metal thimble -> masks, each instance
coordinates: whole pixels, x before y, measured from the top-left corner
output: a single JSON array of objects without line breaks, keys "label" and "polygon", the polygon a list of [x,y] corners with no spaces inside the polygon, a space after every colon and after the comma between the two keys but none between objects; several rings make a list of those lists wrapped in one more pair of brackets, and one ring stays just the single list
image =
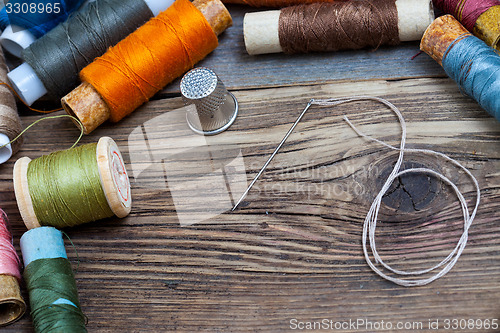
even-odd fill
[{"label": "metal thimble", "polygon": [[195,133],[203,135],[214,135],[222,132],[231,126],[238,114],[238,103],[234,95],[227,91],[223,83],[211,68],[199,67],[192,70],[185,74],[180,83],[180,89],[183,99],[186,104],[194,104],[195,108],[188,110],[186,117],[188,125]]}]

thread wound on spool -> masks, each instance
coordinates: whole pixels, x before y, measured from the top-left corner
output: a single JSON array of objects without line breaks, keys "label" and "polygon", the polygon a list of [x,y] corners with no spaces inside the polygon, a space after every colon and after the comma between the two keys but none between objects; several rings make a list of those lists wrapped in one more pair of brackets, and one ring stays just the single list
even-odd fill
[{"label": "thread wound on spool", "polygon": [[483,40],[490,46],[500,51],[500,26],[498,23],[500,19],[500,2],[497,0],[434,0],[435,6],[446,13],[451,14],[470,31]]},{"label": "thread wound on spool", "polygon": [[78,75],[81,69],[90,63],[97,57],[103,54],[111,46],[117,43],[126,36],[134,31],[154,15],[143,0],[97,0],[85,6],[66,21],[62,23],[24,50],[22,54],[24,60],[32,67],[52,98],[59,99],[79,84]]},{"label": "thread wound on spool", "polygon": [[487,111],[498,120],[500,121],[500,89],[500,56],[492,49],[479,39],[471,35],[464,35],[457,38],[449,47],[443,57],[442,64],[446,72],[460,87],[465,93],[473,98]]},{"label": "thread wound on spool", "polygon": [[285,7],[294,5],[311,3],[322,2],[330,2],[343,1],[341,0],[223,0],[224,3],[237,4],[242,4],[251,6],[256,7]]},{"label": "thread wound on spool", "polygon": [[[11,90],[4,84],[0,84],[0,133],[7,135],[10,141],[12,140],[20,134],[22,130],[22,125],[17,110],[16,102]],[[8,71],[3,52],[0,49],[0,82],[5,83],[9,82],[7,76]],[[24,139],[21,136],[19,139],[11,143],[12,150],[12,154],[17,153],[21,147]]]},{"label": "thread wound on spool", "polygon": [[486,42],[486,44],[491,46],[500,52],[500,27],[499,23],[500,19],[500,5],[497,5],[490,8],[482,14],[477,20],[473,30],[474,35],[475,35]]},{"label": "thread wound on spool", "polygon": [[[64,332],[78,333],[87,331],[85,327],[85,317],[80,307],[75,279],[65,251],[61,231],[51,227],[43,227],[28,231],[21,238],[21,247],[26,267],[23,274],[29,294],[31,311],[35,333]],[[26,258],[31,258],[27,262]]]},{"label": "thread wound on spool", "polygon": [[499,5],[498,0],[433,0],[435,6],[443,11],[448,14],[451,14],[467,28],[467,30],[472,31],[477,20],[483,13],[493,6]]},{"label": "thread wound on spool", "polygon": [[7,216],[4,211],[0,208],[0,276],[5,274],[13,276],[19,280],[21,279],[20,269],[19,271],[20,262],[19,258],[12,243],[12,235],[8,229],[7,222]]},{"label": "thread wound on spool", "polygon": [[72,270],[70,262],[66,259],[62,258],[55,258],[51,259],[40,259],[31,263],[25,268],[24,276],[30,299],[31,314],[34,328],[37,333],[47,333],[56,331],[76,333],[81,332],[87,332],[85,325],[85,317],[80,307],[75,279]]},{"label": "thread wound on spool", "polygon": [[0,208],[0,326],[7,325],[19,319],[24,313],[26,309],[26,306],[20,292],[19,282],[21,279],[20,268],[19,270],[20,261],[12,242],[12,236],[8,228],[7,221],[7,215]]},{"label": "thread wound on spool", "polygon": [[187,0],[177,0],[170,8],[148,22],[82,70],[80,74],[81,80],[90,83],[103,99],[110,110],[110,120],[115,122],[120,120],[146,101],[167,84],[186,71],[193,67],[195,63],[201,60],[218,45],[217,38],[210,25],[200,11]]},{"label": "thread wound on spool", "polygon": [[62,228],[76,225],[112,216],[112,212],[108,205],[100,182],[95,155],[97,145],[95,143],[81,146],[70,150],[56,152],[31,161],[28,167],[28,181],[30,192],[36,215],[42,225],[50,225]]},{"label": "thread wound on spool", "polygon": [[498,99],[500,92],[500,57],[496,51],[487,46],[484,42],[473,36],[451,15],[446,15],[436,19],[427,29],[422,39],[420,48],[443,66],[447,74],[454,79],[462,90],[477,101],[487,111],[500,121],[500,103]]},{"label": "thread wound on spool", "polygon": [[[42,36],[67,18],[70,14],[81,6],[84,0],[59,0],[56,7],[54,1],[44,0],[9,0],[9,13],[6,6],[0,12],[0,29],[3,30],[8,24],[13,25],[18,27],[27,29],[37,38]],[[21,9],[28,8],[27,12]]]},{"label": "thread wound on spool", "polygon": [[349,1],[334,3],[318,3],[288,7],[281,10],[279,21],[279,41],[284,53],[302,53],[324,51],[334,51],[350,49],[359,49],[368,47],[377,48],[381,45],[399,45],[397,10],[394,0],[379,0],[375,1]]},{"label": "thread wound on spool", "polygon": [[120,217],[126,216],[131,210],[130,184],[123,160],[117,146],[111,138],[103,137],[98,142],[63,151],[59,151],[39,158],[32,161],[27,158],[23,158],[17,161],[14,167],[14,185],[18,206],[26,226],[30,229],[46,225],[60,227],[73,226],[109,217],[114,214]]}]

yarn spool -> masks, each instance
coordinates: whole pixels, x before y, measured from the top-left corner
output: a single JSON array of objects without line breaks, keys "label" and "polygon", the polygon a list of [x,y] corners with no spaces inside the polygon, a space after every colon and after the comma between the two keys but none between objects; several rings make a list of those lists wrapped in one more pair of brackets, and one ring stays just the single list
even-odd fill
[{"label": "yarn spool", "polygon": [[465,28],[484,41],[488,45],[500,51],[500,2],[497,0],[434,0],[434,5],[445,12],[445,13],[453,15]]},{"label": "yarn spool", "polygon": [[27,157],[20,158],[14,165],[14,186],[17,203],[22,217],[27,228],[31,229],[43,226],[53,226],[60,227],[73,226],[109,217],[115,215],[121,218],[129,214],[131,207],[131,201],[130,184],[123,159],[116,143],[110,137],[101,137],[97,144],[89,144],[43,156],[33,161]]},{"label": "yarn spool", "polygon": [[419,40],[426,28],[434,18],[432,3],[428,0],[378,0],[372,1],[354,0],[329,3],[318,3],[295,6],[277,10],[251,13],[247,13],[244,18],[244,39],[247,52],[252,55],[283,52],[288,53],[300,53],[357,49],[369,47],[376,48],[381,45],[395,45],[405,41]]},{"label": "yarn spool", "polygon": [[256,7],[276,7],[278,8],[302,4],[320,2],[328,2],[343,1],[341,0],[223,0],[224,3],[229,4],[235,4],[246,5]]},{"label": "yarn spool", "polygon": [[170,6],[173,0],[98,0],[89,3],[71,16],[67,21],[60,24],[21,52],[25,63],[11,71],[8,75],[13,87],[27,105],[32,105],[34,101],[47,94],[51,99],[58,100],[79,84],[78,73],[97,57],[105,53],[107,49],[121,40],[153,17]]},{"label": "yarn spool", "polygon": [[[0,146],[4,146],[0,150],[0,164],[5,162],[21,148],[23,140],[22,136],[12,143],[8,143],[18,136],[23,129],[17,110],[16,102],[11,90],[6,85],[2,84],[0,87]],[[0,49],[0,82],[8,82],[7,77],[7,73],[8,71],[3,52]]]},{"label": "yarn spool", "polygon": [[7,7],[2,8],[0,12],[0,29],[4,30],[0,37],[0,44],[9,52],[19,58],[23,49],[27,47],[39,38],[55,27],[61,22],[65,21],[71,13],[78,9],[85,0],[61,0],[57,2],[58,6],[54,7],[55,2],[52,0],[10,0],[9,5],[11,13],[7,14]]},{"label": "yarn spool", "polygon": [[500,76],[500,56],[491,48],[478,38],[472,35],[451,15],[446,15],[436,19],[425,32],[420,45],[421,50],[429,55],[443,67],[448,75],[453,78],[465,93],[476,100],[483,108],[500,121]]},{"label": "yarn spool", "polygon": [[21,295],[19,283],[21,279],[19,267],[20,262],[12,242],[12,236],[7,227],[6,215],[0,208],[0,326],[4,326],[12,323],[18,320],[25,313],[26,305]]},{"label": "yarn spool", "polygon": [[87,332],[85,325],[86,319],[80,308],[76,283],[65,249],[61,231],[52,227],[42,227],[27,231],[21,238],[20,242],[25,268],[24,277],[29,293],[31,312],[35,333],[64,332],[78,333]]},{"label": "yarn spool", "polygon": [[157,17],[152,19],[81,71],[80,76],[82,84],[60,100],[66,112],[82,121],[86,135],[108,119],[117,122],[140,106],[166,85],[190,69],[218,46],[217,36],[232,24],[231,16],[220,0],[196,0],[193,4],[187,0],[177,0],[172,6]]}]

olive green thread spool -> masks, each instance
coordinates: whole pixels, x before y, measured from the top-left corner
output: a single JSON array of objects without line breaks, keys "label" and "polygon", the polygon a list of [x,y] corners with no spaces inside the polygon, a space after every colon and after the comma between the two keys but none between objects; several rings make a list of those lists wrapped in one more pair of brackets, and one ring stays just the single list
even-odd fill
[{"label": "olive green thread spool", "polygon": [[[127,216],[131,209],[131,197],[130,184],[123,159],[116,143],[110,137],[102,137],[97,144],[95,150],[96,166],[99,179],[91,180],[100,183],[102,193],[90,193],[85,183],[89,179],[78,179],[75,186],[73,175],[82,172],[82,166],[76,161],[70,161],[64,160],[74,158],[72,148],[66,151],[53,153],[59,156],[48,155],[43,157],[56,159],[54,163],[65,163],[68,167],[55,173],[52,168],[35,171],[39,172],[45,172],[44,178],[50,180],[58,177],[71,180],[73,190],[70,196],[65,197],[63,188],[53,184],[49,184],[56,187],[57,198],[45,198],[35,193],[40,193],[37,188],[29,189],[34,185],[30,181],[31,176],[30,169],[31,158],[24,157],[16,161],[14,168],[14,186],[17,204],[26,227],[31,229],[43,226],[49,226],[62,227],[78,225],[114,215],[121,218]],[[62,214],[66,209],[70,214],[81,209],[80,204],[86,204],[91,210],[100,208],[96,205],[108,205],[100,215],[94,216],[90,211],[88,216],[80,216],[84,220],[74,221],[67,217],[61,222],[61,217],[71,215],[67,213]],[[103,194],[105,198],[105,204],[95,198]],[[40,213],[40,206],[47,211]],[[37,182],[37,186],[43,186],[43,182]],[[85,166],[85,168],[92,168],[92,166]],[[49,200],[50,204],[43,201]],[[82,202],[74,202],[78,200]]]}]

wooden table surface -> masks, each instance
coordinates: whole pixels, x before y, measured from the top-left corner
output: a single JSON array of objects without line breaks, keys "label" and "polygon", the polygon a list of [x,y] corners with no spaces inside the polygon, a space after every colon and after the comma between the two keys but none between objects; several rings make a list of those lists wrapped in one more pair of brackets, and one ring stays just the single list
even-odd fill
[{"label": "wooden table surface", "polygon": [[[204,139],[187,131],[177,81],[119,124],[106,124],[81,140],[86,144],[106,135],[116,140],[127,164],[134,202],[131,214],[124,219],[112,218],[65,230],[75,245],[75,249],[66,241],[68,254],[73,264],[83,311],[88,316],[88,332],[275,332],[298,331],[299,324],[325,320],[332,324],[359,323],[336,331],[351,332],[397,331],[396,325],[409,325],[429,332],[429,321],[439,323],[439,331],[495,332],[499,329],[446,329],[446,324],[472,319],[477,323],[496,322],[500,316],[500,227],[500,125],[461,91],[425,53],[411,60],[418,51],[418,41],[393,48],[307,55],[266,55],[251,57],[245,53],[242,35],[242,18],[249,8],[229,6],[235,24],[221,36],[219,48],[198,65],[213,68],[239,101],[240,113],[234,125],[225,133]],[[382,279],[369,268],[363,256],[361,240],[363,222],[368,209],[396,161],[397,153],[357,136],[341,118],[345,113],[363,132],[397,146],[401,134],[395,116],[382,105],[372,102],[360,102],[337,107],[312,107],[239,209],[231,213],[229,208],[269,156],[309,99],[361,95],[384,97],[399,107],[408,125],[407,147],[437,150],[459,160],[476,176],[481,189],[481,206],[470,229],[468,245],[454,268],[442,278],[424,287],[405,288]],[[463,230],[463,217],[456,197],[450,188],[424,174],[400,178],[383,200],[377,234],[378,249],[386,261],[400,269],[427,268],[437,263],[453,249]],[[34,158],[71,146],[79,132],[69,120],[59,119],[42,123],[26,134],[24,147],[14,158],[0,166],[0,201],[11,222],[17,250],[25,228],[16,205],[11,174],[15,160],[23,156]],[[406,154],[404,167],[425,166],[442,172],[458,185],[471,207],[476,195],[469,179],[450,163],[432,156]],[[19,321],[1,330],[8,332],[32,332],[31,321],[28,313]],[[25,115],[22,120],[25,126],[43,115]]]}]

